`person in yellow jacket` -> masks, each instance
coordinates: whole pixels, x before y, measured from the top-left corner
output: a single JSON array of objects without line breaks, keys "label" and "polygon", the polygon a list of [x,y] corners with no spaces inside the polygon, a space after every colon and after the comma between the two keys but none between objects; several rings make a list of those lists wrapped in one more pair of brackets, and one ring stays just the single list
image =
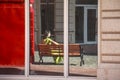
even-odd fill
[{"label": "person in yellow jacket", "polygon": [[[44,40],[43,41],[44,44],[50,45],[55,44],[55,45],[59,45],[60,44],[50,38],[51,36],[51,35],[50,31],[46,31],[44,36],[45,36]],[[56,64],[59,64],[63,59],[64,58],[58,55],[57,57],[54,56],[53,59]],[[51,54],[53,55],[59,54],[59,51],[54,50],[50,52],[52,53]],[[55,51],[55,52],[54,53],[54,51]],[[58,52],[58,53],[57,54],[57,52]]]}]

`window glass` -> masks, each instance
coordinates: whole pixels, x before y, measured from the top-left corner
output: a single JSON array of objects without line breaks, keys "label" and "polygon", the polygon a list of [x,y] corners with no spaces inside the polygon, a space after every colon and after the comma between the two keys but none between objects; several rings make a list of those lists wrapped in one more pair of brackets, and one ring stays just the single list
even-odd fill
[{"label": "window glass", "polygon": [[75,33],[75,37],[76,43],[83,43],[84,41],[84,8],[82,7],[76,7],[75,14],[75,28],[76,32]]},{"label": "window glass", "polygon": [[[69,76],[78,76],[82,77],[82,76],[86,77],[90,76],[88,77],[93,77],[97,76],[97,43],[93,43],[91,42],[95,42],[95,31],[96,27],[95,29],[96,19],[96,11],[97,7],[92,5],[94,3],[90,3],[90,1],[95,1],[93,0],[83,0],[85,1],[81,0],[76,0],[82,3],[81,4],[76,6],[74,7],[75,0],[68,0],[70,1],[69,4],[69,12],[68,10],[70,17],[69,15],[68,37],[69,42],[68,46],[69,62]],[[89,2],[89,8],[86,4],[88,4]],[[86,5],[80,5],[83,4],[84,4]]]},{"label": "window glass", "polygon": [[[53,1],[55,0],[40,0],[41,3],[39,4],[40,8],[38,11],[40,11],[40,14],[36,15],[35,17],[40,20],[40,24],[40,26],[37,26],[36,25],[37,30],[36,30],[34,35],[36,40],[34,43],[35,43],[36,47],[34,51],[34,54],[32,59],[32,63],[30,63],[30,75],[41,75],[58,76],[63,76],[63,67],[64,63],[63,58],[64,54],[63,53],[64,49],[63,51],[63,19],[62,22],[59,22],[63,16],[63,12],[59,13],[59,10],[56,10],[56,5],[59,5],[61,3],[57,3],[55,4]],[[60,6],[58,7],[63,9],[63,6]],[[37,25],[39,24],[39,23],[37,24],[37,21],[36,24]],[[57,18],[62,17],[59,19]],[[29,44],[32,45],[32,43]],[[40,39],[38,38],[41,37]],[[38,6],[37,4],[36,6]],[[32,47],[31,45],[30,47]],[[60,30],[62,31],[59,31]],[[39,42],[36,42],[37,41]]]},{"label": "window glass", "polygon": [[42,31],[41,29],[42,33],[43,34],[44,34],[46,29],[51,31],[52,34],[54,34],[54,4],[50,5],[52,4],[48,4],[46,5],[41,5],[41,25]]},{"label": "window glass", "polygon": [[52,2],[53,4],[54,0],[41,0],[41,3]]},{"label": "window glass", "polygon": [[88,19],[87,23],[88,27],[87,25],[88,29],[88,31],[87,35],[89,35],[87,37],[88,41],[95,41],[96,39],[95,40],[96,36],[96,10],[94,9],[88,9],[88,13],[87,16],[88,14],[87,21]]},{"label": "window glass", "polygon": [[97,0],[76,0],[76,4],[97,4]]}]

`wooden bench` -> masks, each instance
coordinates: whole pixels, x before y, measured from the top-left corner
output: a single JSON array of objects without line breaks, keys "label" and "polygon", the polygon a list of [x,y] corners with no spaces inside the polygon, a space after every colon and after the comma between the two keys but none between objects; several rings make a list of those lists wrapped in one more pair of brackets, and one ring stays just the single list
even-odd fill
[{"label": "wooden bench", "polygon": [[[45,56],[64,56],[64,49],[63,44],[55,45],[49,45],[43,44],[39,44],[38,47],[40,59],[40,60],[38,61],[43,63],[43,61],[42,57]],[[80,60],[80,65],[81,67],[83,63],[84,65],[84,61],[83,57],[84,53],[83,52],[83,48],[79,45],[81,44],[69,44],[68,47],[69,50],[68,51],[70,57],[76,57],[74,56],[80,57],[81,61]],[[54,54],[54,55],[50,53],[56,53],[58,54]]]}]

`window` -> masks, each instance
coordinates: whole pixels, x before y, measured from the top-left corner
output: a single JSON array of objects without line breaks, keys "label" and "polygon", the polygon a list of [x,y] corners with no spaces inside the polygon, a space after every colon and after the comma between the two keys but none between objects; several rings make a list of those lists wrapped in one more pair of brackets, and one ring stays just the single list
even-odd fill
[{"label": "window", "polygon": [[88,22],[87,20],[88,27],[87,25],[88,30],[87,35],[88,35],[87,40],[90,41],[95,41],[96,39],[96,22],[97,22],[96,18],[97,20],[96,15],[96,9],[88,9],[87,15],[89,16],[87,18]]},{"label": "window", "polygon": [[75,35],[76,39],[75,37],[76,43],[84,43],[84,7],[76,7],[75,14],[76,14],[75,17],[75,26],[76,34],[75,32],[76,37]]},{"label": "window", "polygon": [[[73,0],[69,0],[71,1],[69,5],[69,25],[68,32],[69,40],[68,48],[69,60],[69,75],[72,76],[92,76],[90,77],[96,76],[97,66],[97,48],[96,31],[97,33],[96,29],[97,13],[97,9],[96,0]],[[75,3],[74,1],[76,1],[75,8],[73,4]],[[76,36],[71,36],[74,35]],[[75,43],[74,41],[75,38]]]},{"label": "window", "polygon": [[[53,39],[54,35],[54,25],[55,23],[54,18],[56,18],[55,13],[54,15],[55,11],[54,13],[55,5],[54,0],[40,0],[40,14],[42,15],[36,17],[39,18],[41,22],[41,28],[38,28],[38,31],[40,31],[42,35],[38,36],[39,37],[41,36],[42,37],[39,43],[37,44],[38,50],[34,51],[34,58],[33,62],[34,61],[32,65],[30,62],[30,75],[42,75],[57,76],[63,76],[63,64],[64,66],[63,60],[63,56],[59,56],[59,50],[57,49],[56,50],[54,45],[52,45],[51,39],[55,41],[59,44],[61,44],[58,41]],[[49,39],[48,38],[46,34],[46,31],[50,31],[51,35],[49,38]],[[48,40],[50,40],[48,42],[44,40]],[[57,48],[59,46],[56,45]],[[53,47],[54,49],[52,50]],[[63,27],[62,25],[61,27]]]},{"label": "window", "polygon": [[46,30],[50,30],[53,36],[54,32],[54,0],[41,0],[40,5],[41,18],[40,16],[41,20],[41,28],[42,36],[44,34]]},{"label": "window", "polygon": [[76,0],[76,4],[97,4],[99,2],[96,0]]},{"label": "window", "polygon": [[49,2],[54,3],[54,0],[41,0],[41,3],[44,3]]},{"label": "window", "polygon": [[[63,76],[63,75],[64,73],[64,77],[63,78],[65,79],[68,75],[69,74],[70,76],[72,75],[73,77],[73,75],[77,76],[75,75],[79,76],[78,74],[80,73],[78,69],[76,69],[76,67],[80,69],[79,63],[76,65],[75,63],[74,65],[74,60],[76,60],[77,60],[79,59],[73,56],[74,58],[74,59],[73,61],[72,59],[72,64],[71,61],[70,62],[69,60],[70,64],[68,64],[68,61],[67,55],[63,55],[65,56],[64,58],[64,62],[61,62],[63,63],[59,65],[55,65],[52,63],[53,64],[49,63],[48,65],[49,60],[50,62],[50,57],[47,57],[45,60],[46,63],[47,61],[47,64],[45,63],[41,65],[38,63],[40,62],[36,62],[32,64],[30,63],[29,62],[30,57],[28,57],[29,55],[29,43],[30,37],[29,39],[29,34],[26,34],[28,33],[29,33],[29,19],[26,19],[26,22],[28,22],[28,24],[26,24],[25,30],[26,28],[26,32],[25,36],[26,35],[25,39],[26,37],[25,41],[26,40],[25,44],[26,44],[25,48],[28,48],[24,51],[27,51],[24,53],[28,55],[25,56],[25,73],[26,77],[29,77],[31,75],[44,75],[45,78],[47,76],[48,79],[50,77],[46,75],[59,76]],[[71,26],[69,27],[68,26],[69,22],[68,24],[67,19],[64,23],[64,27],[63,27],[65,31],[64,30],[65,34],[62,33],[62,35],[66,35],[64,37],[65,43],[63,44],[67,44],[68,40],[67,42],[67,38],[68,36],[70,40],[70,42],[72,38],[73,39],[73,38],[73,37],[69,36],[69,34],[67,34],[67,30],[68,32],[73,32],[74,35],[77,32],[73,31],[73,28],[76,29],[78,29],[75,26],[72,25],[74,24],[77,22],[74,22],[74,19],[73,21],[74,23],[72,23],[70,20],[72,26],[74,26],[71,28]],[[40,3],[41,5],[41,9],[40,11],[42,12],[43,9],[44,14],[42,14],[41,15],[41,17],[42,19],[42,15],[44,16],[43,18],[44,18],[43,21],[45,18],[44,19],[45,15],[46,14],[48,13],[44,12],[45,8],[46,8],[45,5],[46,4],[45,1],[47,0],[40,0],[44,3]],[[39,61],[39,56],[35,56],[38,55],[39,55],[39,53],[35,51],[35,54],[37,55],[33,56],[38,58],[35,60]],[[64,20],[68,18],[68,14],[66,13],[65,17],[64,15]],[[78,14],[79,12],[82,16],[83,18],[83,14],[85,13],[81,12],[78,11]],[[64,8],[67,12],[68,8],[65,6],[64,7]],[[65,48],[65,52],[67,52],[67,50],[68,52],[67,47],[63,47]],[[71,70],[78,71],[76,75],[76,73],[74,74],[75,73]],[[69,73],[67,73],[69,68],[70,67],[70,75]],[[45,22],[41,22],[43,24],[40,24],[45,26]],[[44,33],[45,29],[42,28],[41,31],[41,32],[43,31]],[[79,8],[79,10],[83,10],[83,8]],[[65,5],[67,5],[67,2],[64,0],[65,1]],[[51,19],[46,22],[50,24],[49,22]],[[45,68],[48,68],[48,71],[45,70]],[[73,17],[69,16],[72,18],[75,16],[75,12]],[[81,39],[81,42],[85,40],[83,39]],[[50,0],[50,2],[53,2],[53,0]],[[49,29],[49,27],[47,26],[45,27]],[[59,70],[61,72],[56,72]],[[29,8],[25,9],[28,10],[29,10]],[[68,30],[68,28],[71,30],[69,31]],[[53,11],[54,13],[54,10],[50,10]],[[69,67],[66,66],[68,65],[69,65]],[[60,0],[60,4],[61,2],[61,0]],[[26,16],[27,18],[29,17],[27,16]],[[40,65],[42,67],[39,67]],[[53,70],[53,72],[50,71]],[[36,77],[37,76],[33,77],[36,78]],[[50,17],[52,18],[51,15]],[[71,20],[72,20],[72,19],[68,19]],[[53,21],[55,22],[54,19]],[[70,33],[71,36],[72,34]],[[82,76],[84,75],[79,75]],[[72,1],[74,0],[70,0]],[[54,30],[53,28],[52,30]],[[74,39],[75,39],[75,37],[74,37]],[[64,64],[65,66],[63,66]],[[30,66],[30,70],[29,68]],[[44,73],[43,71],[44,69]],[[58,76],[57,78],[59,78]],[[41,79],[40,77],[39,79]],[[83,37],[83,34],[82,35]],[[79,39],[78,40],[79,42]],[[75,41],[73,40],[72,41]],[[45,65],[47,66],[44,66]]]},{"label": "window", "polygon": [[76,34],[75,38],[76,36],[75,41],[76,43],[91,44],[95,43],[94,44],[97,42],[97,6],[95,5],[77,5],[75,11],[76,12],[75,15],[75,31],[76,29],[75,36]]}]

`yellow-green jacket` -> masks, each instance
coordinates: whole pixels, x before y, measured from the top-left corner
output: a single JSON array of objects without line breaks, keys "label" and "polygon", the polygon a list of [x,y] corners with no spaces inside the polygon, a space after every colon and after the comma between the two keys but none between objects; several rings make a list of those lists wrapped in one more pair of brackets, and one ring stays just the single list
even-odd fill
[{"label": "yellow-green jacket", "polygon": [[[53,50],[52,49],[51,54],[54,55],[58,54],[58,56],[57,57],[53,57],[54,62],[57,64],[59,64],[63,59],[63,57],[59,56],[59,52],[58,50]],[[49,37],[48,37],[44,39],[44,43],[49,45],[53,44],[58,45],[60,44],[54,41]]]}]

